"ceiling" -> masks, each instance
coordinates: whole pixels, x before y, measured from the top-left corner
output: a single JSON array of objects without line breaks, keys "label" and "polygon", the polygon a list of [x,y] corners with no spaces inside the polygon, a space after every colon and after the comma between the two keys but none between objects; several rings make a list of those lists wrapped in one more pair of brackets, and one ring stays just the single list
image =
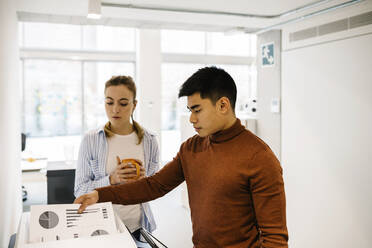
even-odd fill
[{"label": "ceiling", "polygon": [[170,7],[188,9],[207,10],[229,12],[234,12],[247,13],[261,15],[277,15],[283,12],[313,3],[320,1],[318,0],[232,0],[228,1],[228,5],[226,0],[130,0],[102,0],[103,3],[129,4],[145,6]]},{"label": "ceiling", "polygon": [[280,27],[280,25],[299,19],[304,16],[309,16],[318,12],[348,3],[358,3],[371,0],[253,0],[231,0],[227,2],[226,0],[102,0],[102,18],[99,20],[92,20],[86,18],[88,7],[88,0],[18,0],[19,4],[18,13],[19,19],[25,21],[42,21],[62,23],[83,24],[97,24],[119,26],[128,26],[144,28],[181,29],[194,30],[217,31],[227,32],[237,30],[251,33],[266,29],[275,26]]}]

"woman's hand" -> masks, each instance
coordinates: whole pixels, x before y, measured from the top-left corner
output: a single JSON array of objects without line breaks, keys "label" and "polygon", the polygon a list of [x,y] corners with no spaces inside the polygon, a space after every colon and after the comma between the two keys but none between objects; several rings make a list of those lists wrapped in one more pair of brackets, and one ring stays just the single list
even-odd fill
[{"label": "woman's hand", "polygon": [[117,155],[116,159],[117,157],[117,165],[115,170],[111,173],[109,177],[110,183],[112,185],[114,185],[122,183],[120,177],[121,172],[120,170],[122,169],[121,162],[120,158]]},{"label": "woman's hand", "polygon": [[117,166],[115,170],[111,173],[110,178],[110,184],[115,185],[113,184],[118,184],[132,182],[145,177],[145,171],[141,161],[137,160],[136,161],[140,166],[140,174],[137,178],[137,170],[135,165],[130,163],[121,163],[121,159],[117,156]]},{"label": "woman's hand", "polygon": [[136,165],[129,162],[125,163],[126,164],[122,163],[123,167],[123,172],[122,177],[125,183],[126,182],[132,182],[140,179],[145,177],[145,170],[143,166],[141,161],[137,160],[135,161],[140,165],[139,169],[139,175],[137,175],[137,170]]}]

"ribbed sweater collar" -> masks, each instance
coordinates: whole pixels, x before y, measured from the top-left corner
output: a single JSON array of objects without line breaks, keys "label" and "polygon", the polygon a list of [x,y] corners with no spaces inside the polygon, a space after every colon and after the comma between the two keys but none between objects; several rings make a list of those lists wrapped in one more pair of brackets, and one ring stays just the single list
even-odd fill
[{"label": "ribbed sweater collar", "polygon": [[218,143],[225,142],[232,139],[238,135],[245,130],[244,126],[241,125],[241,121],[237,118],[235,122],[232,126],[227,129],[219,131],[209,136],[210,141],[213,143]]}]

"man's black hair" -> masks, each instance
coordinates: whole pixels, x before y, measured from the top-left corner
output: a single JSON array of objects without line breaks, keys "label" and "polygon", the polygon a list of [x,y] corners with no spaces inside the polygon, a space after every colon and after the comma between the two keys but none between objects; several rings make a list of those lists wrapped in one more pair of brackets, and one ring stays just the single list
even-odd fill
[{"label": "man's black hair", "polygon": [[235,107],[237,91],[235,83],[232,77],[223,69],[213,66],[211,67],[205,67],[200,69],[196,72],[184,82],[179,91],[178,97],[189,96],[193,95],[195,93],[200,93],[201,98],[205,99],[206,98],[210,99],[214,105],[220,97],[227,97],[229,100],[234,112]]}]

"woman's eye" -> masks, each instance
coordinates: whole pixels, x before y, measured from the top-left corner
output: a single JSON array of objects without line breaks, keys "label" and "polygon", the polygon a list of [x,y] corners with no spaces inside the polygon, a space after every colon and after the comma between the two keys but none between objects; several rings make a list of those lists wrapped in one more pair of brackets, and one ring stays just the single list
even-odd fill
[{"label": "woman's eye", "polygon": [[125,104],[119,104],[124,107],[128,105],[127,103]]},{"label": "woman's eye", "polygon": [[199,113],[201,110],[200,108],[199,110],[195,110],[195,113]]},{"label": "woman's eye", "polygon": [[113,105],[113,103],[111,102],[106,102],[107,105]]}]

